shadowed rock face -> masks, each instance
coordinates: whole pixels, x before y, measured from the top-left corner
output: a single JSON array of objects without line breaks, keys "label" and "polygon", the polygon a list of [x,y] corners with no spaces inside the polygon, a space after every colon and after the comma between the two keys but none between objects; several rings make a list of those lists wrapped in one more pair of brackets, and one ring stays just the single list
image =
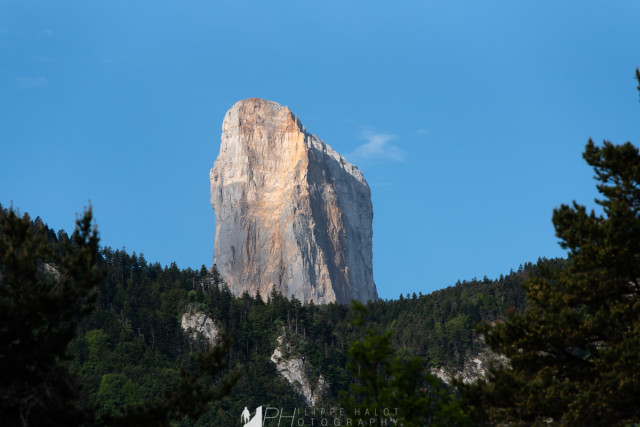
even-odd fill
[{"label": "shadowed rock face", "polygon": [[265,299],[274,288],[287,297],[319,303],[377,300],[372,264],[372,208],[370,190],[361,172],[316,136],[307,133],[304,127],[288,108],[274,102],[253,98],[237,102],[228,112],[223,121],[220,153],[210,173],[211,199],[216,218],[214,261],[233,293],[239,295],[246,291],[253,295],[258,293]]}]

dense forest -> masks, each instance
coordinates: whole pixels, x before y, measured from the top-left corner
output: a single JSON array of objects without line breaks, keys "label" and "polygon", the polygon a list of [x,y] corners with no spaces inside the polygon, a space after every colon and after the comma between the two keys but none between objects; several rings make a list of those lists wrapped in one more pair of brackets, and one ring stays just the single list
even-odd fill
[{"label": "dense forest", "polygon": [[[362,336],[352,324],[353,313],[348,305],[334,304],[323,305],[303,304],[293,297],[291,301],[274,292],[265,302],[260,296],[245,295],[234,297],[214,269],[180,270],[174,265],[163,268],[157,264],[148,264],[142,256],[130,255],[123,251],[104,249],[100,252],[109,272],[100,290],[99,309],[81,324],[79,336],[72,345],[75,367],[87,381],[87,391],[105,411],[149,397],[173,379],[177,364],[190,364],[192,353],[202,348],[186,337],[180,326],[181,317],[190,307],[203,312],[233,334],[233,344],[229,355],[231,367],[243,372],[230,397],[214,405],[209,415],[202,417],[198,425],[210,425],[214,417],[217,425],[232,425],[244,406],[304,407],[302,400],[278,374],[270,359],[284,328],[291,353],[305,356],[311,379],[323,375],[330,388],[327,405],[336,404],[335,398],[341,390],[347,390],[352,380],[346,369],[348,346]],[[454,371],[462,368],[466,360],[486,349],[476,334],[474,326],[484,320],[491,321],[504,316],[508,309],[523,310],[524,294],[520,285],[528,275],[535,274],[536,269],[531,263],[495,281],[487,279],[462,283],[429,295],[405,295],[396,300],[380,301],[368,304],[367,325],[382,331],[392,330],[392,345],[403,353],[422,357],[425,365],[433,367],[444,366]]]},{"label": "dense forest", "polygon": [[[640,150],[629,142],[617,146],[606,140],[600,148],[590,139],[582,156],[594,171],[602,214],[575,203],[555,208],[552,219],[561,246],[568,251],[567,259],[539,260],[535,265],[528,263],[495,280],[487,278],[459,283],[428,295],[402,294],[397,299],[347,305],[306,303],[274,292],[265,300],[258,295],[233,296],[215,267],[194,270],[148,262],[143,255],[100,246],[89,207],[71,235],[50,229],[43,221],[0,207],[0,420],[4,425],[169,426],[234,426],[249,419],[249,409],[266,407],[283,415],[284,407],[295,410],[285,421],[297,419],[296,425],[313,425],[314,408],[351,411],[345,415],[333,412],[332,425],[602,425],[637,426],[640,419],[640,161]],[[213,325],[221,337],[214,342],[184,326],[185,319],[196,314]],[[469,375],[469,361],[492,360],[482,376]],[[296,361],[298,379],[285,378],[280,361]],[[302,382],[318,384],[316,398],[300,392]],[[447,378],[447,385],[431,373]]]},{"label": "dense forest", "polygon": [[[229,397],[210,404],[206,413],[196,422],[185,416],[179,425],[237,425],[239,415],[244,407],[304,408],[306,404],[287,381],[279,375],[271,358],[279,338],[284,339],[289,357],[303,357],[306,374],[313,383],[322,375],[327,384],[320,406],[329,407],[339,405],[340,392],[348,391],[353,379],[347,368],[349,347],[363,336],[366,329],[390,333],[392,347],[401,356],[419,356],[425,369],[443,368],[451,373],[460,372],[468,360],[487,350],[474,327],[482,321],[490,322],[503,317],[509,311],[523,312],[526,303],[522,282],[537,273],[538,266],[526,264],[496,280],[485,279],[462,282],[428,295],[402,294],[395,300],[381,300],[367,303],[363,327],[354,326],[354,312],[348,305],[303,303],[295,298],[289,300],[274,291],[265,301],[259,295],[234,297],[215,268],[181,269],[176,265],[165,266],[147,261],[143,255],[105,247],[98,250],[97,262],[103,274],[94,296],[96,300],[94,311],[78,320],[76,337],[69,343],[67,367],[81,380],[84,404],[95,406],[98,418],[117,413],[123,407],[141,404],[162,395],[163,391],[178,380],[181,367],[194,369],[195,355],[211,346],[205,339],[194,339],[181,328],[182,317],[187,312],[204,313],[233,338],[227,357],[230,370],[241,373]],[[71,237],[63,231],[54,232],[38,217],[30,223],[46,240],[54,252],[63,253]],[[562,267],[564,260],[541,260],[542,265]],[[2,208],[2,217],[9,213]]]},{"label": "dense forest", "polygon": [[[640,309],[640,151],[631,144],[597,146],[589,140],[583,157],[595,168],[604,215],[598,215],[577,204],[559,206],[552,217],[561,246],[569,250],[568,259],[540,260],[496,279],[471,280],[427,295],[403,294],[396,300],[317,305],[273,292],[265,299],[258,295],[234,296],[215,267],[198,271],[148,262],[143,255],[101,247],[89,207],[71,235],[51,230],[42,220],[0,208],[0,416],[6,425],[171,426],[232,426],[249,419],[249,406],[262,419],[262,407],[272,410],[268,425],[282,424],[273,414],[299,420],[298,425],[313,425],[315,409],[334,410],[333,425],[464,425],[537,425],[557,422],[562,425],[633,425],[640,415],[639,387]],[[220,339],[208,338],[201,327],[207,323]]]}]

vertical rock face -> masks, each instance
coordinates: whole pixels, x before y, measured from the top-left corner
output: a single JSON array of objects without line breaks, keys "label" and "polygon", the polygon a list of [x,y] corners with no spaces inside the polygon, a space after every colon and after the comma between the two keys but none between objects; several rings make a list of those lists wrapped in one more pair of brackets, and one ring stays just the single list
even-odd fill
[{"label": "vertical rock face", "polygon": [[317,137],[306,132],[305,128],[287,107],[261,99],[252,98],[238,102],[228,111],[223,121],[220,153],[210,173],[211,201],[216,217],[214,261],[233,293],[239,295],[246,291],[253,295],[258,293],[265,299],[274,288],[286,296],[317,303],[348,302],[353,299],[364,301],[377,299],[372,266],[372,207],[369,187],[360,171]]}]

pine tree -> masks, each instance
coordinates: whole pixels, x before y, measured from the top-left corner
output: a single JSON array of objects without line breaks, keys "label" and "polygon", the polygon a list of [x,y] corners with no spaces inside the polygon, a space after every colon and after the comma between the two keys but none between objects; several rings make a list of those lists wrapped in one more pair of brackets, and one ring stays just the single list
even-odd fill
[{"label": "pine tree", "polygon": [[22,219],[11,209],[0,218],[0,415],[3,425],[72,425],[81,421],[84,414],[75,404],[81,390],[76,379],[61,363],[66,357],[65,352],[67,345],[74,335],[78,318],[92,310],[95,298],[92,291],[102,277],[97,265],[98,235],[92,223],[91,208],[77,222],[76,230],[69,239],[63,232],[60,240],[63,250],[58,252],[50,245],[42,224],[34,227],[26,214]]},{"label": "pine tree", "polygon": [[[554,211],[553,223],[562,247],[568,250],[568,266],[564,269],[546,268],[540,264],[541,277],[534,277],[525,284],[528,307],[523,314],[512,313],[505,321],[481,327],[488,344],[492,349],[508,357],[509,363],[492,368],[487,379],[472,385],[458,384],[468,408],[479,422],[525,425],[555,423],[562,425],[627,425],[640,421],[640,153],[631,143],[616,145],[606,141],[598,148],[590,139],[582,156],[594,169],[597,188],[604,198],[595,201],[603,208],[600,215],[574,202],[571,206],[563,205]],[[640,83],[640,72],[635,72]]]},{"label": "pine tree", "polygon": [[460,411],[455,402],[438,378],[424,372],[423,360],[419,357],[399,357],[391,346],[392,330],[380,333],[371,328],[365,331],[363,324],[367,311],[363,304],[354,300],[353,307],[355,314],[353,324],[362,330],[364,337],[352,344],[348,351],[349,361],[347,367],[355,379],[351,386],[351,393],[341,392],[340,401],[355,425],[362,423],[376,425],[396,424],[409,427],[429,425],[458,426],[467,424],[467,419]]},{"label": "pine tree", "polygon": [[119,413],[107,415],[98,421],[97,425],[117,427],[131,427],[145,425],[168,427],[173,425],[185,417],[189,417],[196,420],[208,411],[212,403],[221,399],[229,394],[239,378],[239,371],[228,372],[227,367],[227,360],[232,341],[230,334],[224,334],[221,340],[207,352],[197,353],[196,358],[197,369],[191,371],[181,367],[178,382],[164,392],[162,396],[152,401],[148,401],[141,405],[121,408]]},{"label": "pine tree", "polygon": [[[99,265],[98,236],[89,208],[77,222],[76,230],[69,239],[65,233],[58,243],[52,243],[41,221],[34,226],[27,214],[21,218],[12,210],[3,210],[0,205],[0,425],[5,426],[54,426],[95,425],[126,426],[143,425],[168,426],[186,416],[196,419],[207,411],[210,403],[228,395],[238,378],[238,373],[227,371],[227,356],[231,343],[230,335],[224,335],[219,343],[207,352],[195,354],[196,368],[191,370],[181,368],[178,381],[158,398],[140,405],[121,408],[117,413],[100,416],[94,407],[84,406],[80,383],[67,368],[67,347],[75,335],[78,322],[94,310],[97,288],[105,273]],[[123,263],[132,261],[123,251],[120,259]],[[110,377],[123,384],[124,375]],[[132,269],[123,267],[121,272]]]}]

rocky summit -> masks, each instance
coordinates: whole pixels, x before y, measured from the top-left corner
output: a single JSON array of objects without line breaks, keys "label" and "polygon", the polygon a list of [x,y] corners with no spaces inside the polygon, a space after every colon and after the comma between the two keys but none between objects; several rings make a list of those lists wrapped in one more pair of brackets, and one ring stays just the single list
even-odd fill
[{"label": "rocky summit", "polygon": [[360,170],[346,160],[316,136],[309,134],[289,108],[267,100],[253,98],[237,102],[226,114],[223,122],[220,152],[210,173],[211,201],[215,214],[214,262],[235,296],[247,292],[251,295],[260,294],[265,300],[274,289],[289,298],[293,296],[305,302],[323,303],[377,300],[377,292],[373,278],[372,255],[372,223],[373,213],[369,186]]}]

